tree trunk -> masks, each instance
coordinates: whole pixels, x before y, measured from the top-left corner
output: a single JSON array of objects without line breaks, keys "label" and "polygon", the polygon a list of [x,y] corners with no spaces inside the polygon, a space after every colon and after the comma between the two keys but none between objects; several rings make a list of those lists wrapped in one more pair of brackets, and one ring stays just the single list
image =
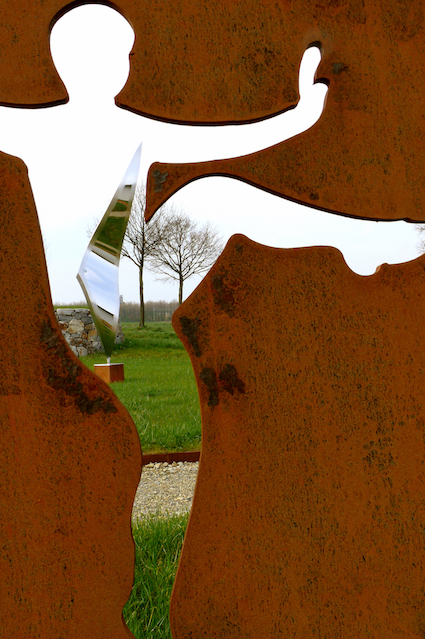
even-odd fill
[{"label": "tree trunk", "polygon": [[180,306],[183,300],[183,285],[184,281],[182,276],[180,273],[179,282],[179,304]]},{"label": "tree trunk", "polygon": [[144,301],[143,278],[143,264],[139,264],[139,284],[140,306],[140,315],[139,328],[144,328],[145,326],[145,308]]}]

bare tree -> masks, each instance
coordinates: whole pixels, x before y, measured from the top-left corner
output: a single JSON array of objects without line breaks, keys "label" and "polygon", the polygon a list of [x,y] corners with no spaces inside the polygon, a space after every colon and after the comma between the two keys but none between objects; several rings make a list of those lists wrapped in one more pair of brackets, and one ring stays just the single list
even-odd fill
[{"label": "bare tree", "polygon": [[219,256],[223,249],[223,242],[216,229],[208,223],[200,226],[184,212],[168,209],[162,213],[154,232],[158,239],[153,245],[150,255],[148,268],[162,276],[157,279],[168,280],[173,279],[179,281],[179,305],[183,299],[183,283],[193,275],[203,273],[209,270]]},{"label": "bare tree", "polygon": [[134,197],[132,210],[124,239],[121,256],[129,259],[137,266],[139,275],[140,318],[139,323],[139,328],[145,327],[145,312],[144,289],[143,278],[145,265],[149,268],[147,263],[153,256],[156,248],[161,239],[161,234],[159,230],[163,213],[163,208],[159,209],[154,218],[147,224],[145,220],[146,194],[144,186],[138,186]]},{"label": "bare tree", "polygon": [[[144,217],[146,201],[145,186],[138,186],[134,197],[132,210],[125,234],[121,256],[130,260],[138,267],[139,279],[140,311],[139,328],[145,327],[145,308],[143,278],[145,267],[161,276],[157,279],[167,280],[174,279],[179,282],[179,305],[183,299],[183,282],[193,275],[203,273],[209,270],[223,250],[223,242],[216,229],[209,223],[200,226],[185,213],[171,208],[161,207],[147,224]],[[100,221],[95,219],[87,229],[87,235],[91,238]]]}]

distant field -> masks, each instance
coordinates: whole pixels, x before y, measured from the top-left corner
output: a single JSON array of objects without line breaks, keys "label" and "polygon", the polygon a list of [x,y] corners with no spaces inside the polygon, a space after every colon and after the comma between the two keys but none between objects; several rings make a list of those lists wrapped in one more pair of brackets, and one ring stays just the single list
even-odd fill
[{"label": "distant field", "polygon": [[[127,342],[117,347],[112,356],[112,362],[124,362],[125,382],[112,384],[112,388],[131,415],[139,433],[143,452],[167,452],[199,450],[201,438],[201,423],[198,397],[195,380],[189,358],[173,329],[170,322],[147,324],[147,328],[138,330],[138,323],[123,323],[122,327]],[[82,357],[83,362],[93,371],[95,363],[105,363],[105,354]]]}]

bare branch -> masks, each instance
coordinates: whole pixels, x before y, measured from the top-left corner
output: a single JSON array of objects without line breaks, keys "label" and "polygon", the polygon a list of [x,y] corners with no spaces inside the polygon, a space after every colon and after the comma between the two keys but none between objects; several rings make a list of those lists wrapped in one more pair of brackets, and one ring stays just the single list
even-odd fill
[{"label": "bare branch", "polygon": [[121,256],[130,260],[138,267],[139,273],[140,318],[139,326],[143,327],[145,323],[145,311],[143,285],[143,273],[147,260],[150,259],[153,250],[160,238],[157,227],[159,227],[163,209],[160,209],[153,220],[147,224],[144,219],[146,203],[146,194],[144,186],[139,185],[136,190],[130,217],[127,227],[122,249]]},{"label": "bare branch", "polygon": [[[203,273],[209,270],[223,250],[223,242],[216,229],[208,223],[200,226],[186,214],[171,207],[162,207],[150,222],[146,223],[144,218],[146,197],[145,187],[137,186],[132,209],[123,243],[121,257],[131,260],[139,269],[140,317],[140,326],[144,326],[143,272],[145,267],[159,275],[158,279],[167,281],[171,279],[179,281],[179,303],[183,302],[183,282],[193,275]],[[87,228],[87,235],[91,238],[100,221],[94,220]]]},{"label": "bare branch", "polygon": [[160,238],[153,248],[152,253],[149,258],[148,268],[163,276],[159,279],[168,280],[173,279],[179,281],[179,302],[182,302],[183,281],[196,274],[200,274],[209,270],[223,250],[223,242],[216,229],[208,223],[200,226],[187,215],[174,209],[168,209],[162,216],[156,231]]}]

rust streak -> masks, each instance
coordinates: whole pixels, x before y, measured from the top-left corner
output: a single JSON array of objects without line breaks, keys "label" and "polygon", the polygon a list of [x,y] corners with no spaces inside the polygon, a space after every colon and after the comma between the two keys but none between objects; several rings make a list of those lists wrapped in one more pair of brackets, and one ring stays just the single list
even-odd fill
[{"label": "rust streak", "polygon": [[199,320],[189,318],[185,316],[180,318],[180,322],[182,329],[183,333],[187,338],[193,349],[196,356],[200,357],[202,353],[199,343],[197,335]]}]

